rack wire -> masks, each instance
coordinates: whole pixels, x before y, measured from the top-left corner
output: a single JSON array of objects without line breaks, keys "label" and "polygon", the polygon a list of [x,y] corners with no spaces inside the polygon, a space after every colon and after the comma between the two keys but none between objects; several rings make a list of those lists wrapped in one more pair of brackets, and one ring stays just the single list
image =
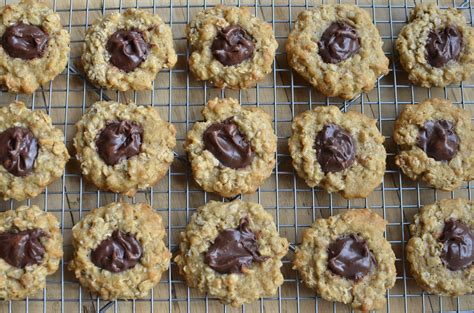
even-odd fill
[{"label": "rack wire", "polygon": [[[94,101],[111,99],[119,101],[131,100],[139,104],[155,106],[162,116],[176,126],[178,143],[175,152],[175,159],[167,176],[152,188],[138,193],[133,199],[124,198],[112,193],[99,191],[82,179],[76,159],[69,163],[62,178],[48,187],[42,195],[24,203],[37,205],[58,216],[64,238],[65,256],[57,273],[47,279],[47,287],[40,293],[23,301],[8,301],[0,304],[0,312],[222,312],[342,312],[351,311],[348,306],[323,300],[306,287],[291,266],[294,248],[301,241],[301,234],[315,219],[339,213],[349,208],[371,207],[388,221],[386,235],[396,254],[397,280],[395,287],[387,292],[387,305],[381,312],[474,312],[474,300],[472,295],[456,298],[440,297],[428,294],[418,287],[409,273],[405,260],[404,247],[409,237],[407,227],[420,206],[445,198],[461,197],[472,199],[472,183],[468,182],[454,192],[441,192],[404,178],[393,162],[397,149],[392,140],[393,123],[405,105],[418,102],[430,97],[447,98],[467,110],[474,111],[474,80],[442,88],[425,89],[412,86],[400,66],[394,48],[394,42],[399,31],[406,23],[410,10],[420,1],[398,0],[375,0],[341,1],[345,3],[355,3],[369,12],[384,41],[384,50],[391,61],[389,74],[379,80],[374,91],[350,101],[323,97],[290,69],[286,61],[284,43],[298,13],[322,2],[301,0],[209,1],[137,0],[133,1],[95,0],[56,0],[49,3],[61,16],[64,27],[71,33],[71,50],[69,62],[64,72],[52,82],[30,96],[12,94],[2,91],[0,103],[7,104],[16,99],[23,101],[33,108],[47,110],[55,125],[64,131],[68,148],[73,152],[72,139],[75,133],[74,124]],[[195,122],[201,119],[200,111],[207,100],[216,96],[238,98],[243,105],[259,106],[272,116],[278,140],[277,165],[272,175],[255,194],[242,196],[242,200],[259,202],[273,215],[281,235],[287,237],[291,243],[291,248],[284,260],[283,273],[286,281],[274,297],[265,298],[237,309],[222,305],[215,299],[187,288],[173,263],[147,298],[130,301],[103,301],[80,286],[66,266],[72,255],[71,227],[91,209],[118,200],[135,202],[146,201],[163,216],[168,232],[167,245],[175,253],[179,236],[195,209],[212,199],[228,201],[202,191],[193,180],[187,159],[182,147],[186,133]],[[382,185],[366,199],[347,201],[336,194],[330,195],[319,189],[310,188],[296,176],[292,168],[287,146],[291,122],[295,115],[314,106],[336,104],[344,111],[355,110],[377,119],[379,128],[386,139],[387,168]],[[111,12],[122,11],[129,7],[137,7],[160,15],[172,28],[179,61],[174,69],[160,72],[151,91],[120,93],[102,90],[88,84],[80,71],[79,60],[85,30],[97,17]],[[189,53],[184,31],[186,25],[198,11],[222,2],[228,5],[248,6],[254,14],[272,24],[279,46],[272,73],[254,88],[244,91],[218,90],[204,82],[198,82],[189,74],[186,61]],[[437,1],[440,7],[457,7],[462,11],[470,25],[474,24],[474,7],[471,0],[453,1]],[[1,210],[17,208],[22,202],[0,202]]]}]

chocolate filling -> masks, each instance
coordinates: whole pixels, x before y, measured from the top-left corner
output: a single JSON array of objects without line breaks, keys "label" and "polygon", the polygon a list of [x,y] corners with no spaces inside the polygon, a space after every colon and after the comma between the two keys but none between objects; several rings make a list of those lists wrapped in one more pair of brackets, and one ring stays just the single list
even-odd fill
[{"label": "chocolate filling", "polygon": [[473,244],[474,238],[474,234],[466,224],[458,220],[451,219],[447,221],[446,220],[444,228],[439,240],[444,243],[441,255],[441,260],[450,270],[455,271],[461,270],[472,265],[474,261]]},{"label": "chocolate filling", "polygon": [[357,281],[361,279],[369,273],[376,266],[376,262],[375,258],[364,240],[356,235],[353,234],[339,238],[330,244],[328,248],[328,268],[335,274],[344,277],[348,279]]},{"label": "chocolate filling", "polygon": [[45,253],[45,249],[43,245],[40,241],[40,238],[47,235],[40,229],[27,229],[29,230],[15,232],[15,230],[0,234],[0,258],[1,258],[11,265],[18,268],[23,268],[30,265],[40,264],[42,261]]},{"label": "chocolate filling", "polygon": [[316,136],[315,145],[317,159],[322,169],[325,173],[332,172],[339,172],[351,166],[355,160],[355,141],[349,133],[341,127],[335,124],[326,124],[323,128]]},{"label": "chocolate filling", "polygon": [[336,64],[345,60],[351,57],[359,51],[360,47],[360,39],[355,28],[343,21],[335,21],[323,33],[321,39],[318,43],[319,53],[324,62],[329,63]]},{"label": "chocolate filling", "polygon": [[438,68],[442,67],[452,60],[457,60],[462,49],[463,42],[462,35],[457,27],[453,25],[450,25],[439,31],[431,30],[428,36],[425,47],[426,51],[426,59],[431,66]]},{"label": "chocolate filling", "polygon": [[105,45],[107,50],[111,56],[109,61],[116,67],[126,72],[131,72],[141,64],[148,57],[150,50],[150,45],[145,41],[141,32],[137,30],[119,30],[112,34]]},{"label": "chocolate filling", "polygon": [[131,234],[126,234],[118,230],[114,230],[112,235],[101,242],[91,253],[91,260],[97,267],[116,273],[125,271],[134,267],[140,260],[143,254],[143,249],[139,241]]},{"label": "chocolate filling", "polygon": [[450,161],[455,156],[458,151],[459,145],[459,138],[456,133],[454,124],[452,122],[444,120],[429,120],[424,123],[424,126],[420,128],[417,140],[417,146],[421,148],[429,157],[434,159],[437,161]]},{"label": "chocolate filling", "polygon": [[49,36],[38,26],[26,24],[21,22],[7,27],[2,37],[1,42],[2,46],[9,56],[26,60],[30,60],[42,57],[49,40]]},{"label": "chocolate filling", "polygon": [[226,66],[237,65],[250,58],[251,58],[254,52],[254,43],[252,37],[241,27],[237,25],[231,25],[225,28],[220,29],[211,46],[211,50],[214,57],[221,63]]},{"label": "chocolate filling", "polygon": [[96,138],[96,144],[99,155],[107,165],[114,165],[131,157],[139,154],[143,138],[143,130],[142,126],[134,122],[126,120],[124,121],[119,121],[115,120],[107,123],[105,127]]},{"label": "chocolate filling", "polygon": [[256,235],[249,228],[249,221],[248,216],[240,219],[239,226],[235,229],[228,229],[220,232],[213,243],[209,248],[205,255],[205,263],[218,272],[222,274],[239,273],[243,273],[243,268],[248,268],[255,262],[262,263],[269,257],[263,256],[260,254]]},{"label": "chocolate filling", "polygon": [[32,172],[35,161],[37,157],[39,147],[37,139],[29,129],[24,127],[12,127],[0,133],[0,162],[8,172],[15,176],[22,177],[26,176]]},{"label": "chocolate filling", "polygon": [[213,124],[207,128],[203,135],[203,138],[205,149],[209,151],[219,160],[222,165],[235,169],[244,168],[252,163],[254,156],[250,143],[239,130],[238,125],[233,120],[233,116],[220,123]]}]

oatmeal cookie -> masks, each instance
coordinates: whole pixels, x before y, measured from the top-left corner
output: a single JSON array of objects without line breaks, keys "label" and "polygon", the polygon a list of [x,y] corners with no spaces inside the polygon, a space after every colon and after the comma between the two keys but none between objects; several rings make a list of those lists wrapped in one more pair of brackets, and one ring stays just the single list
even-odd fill
[{"label": "oatmeal cookie", "polygon": [[304,112],[295,117],[292,126],[292,135],[289,140],[289,150],[293,160],[293,165],[299,175],[311,187],[320,186],[328,192],[339,192],[347,199],[367,197],[382,181],[385,169],[386,152],[383,145],[384,139],[377,128],[376,120],[354,111],[343,113],[335,106],[318,107]]},{"label": "oatmeal cookie", "polygon": [[474,130],[471,123],[469,111],[453,106],[450,101],[441,99],[433,98],[416,105],[407,106],[401,113],[395,124],[394,133],[394,140],[400,147],[400,153],[395,157],[395,162],[407,176],[414,180],[420,178],[432,186],[438,189],[450,191],[460,186],[462,181],[474,179]]},{"label": "oatmeal cookie", "polygon": [[173,149],[176,143],[174,126],[161,119],[158,113],[152,106],[138,106],[133,103],[124,104],[111,101],[103,101],[94,103],[76,125],[77,131],[74,142],[83,175],[100,189],[124,194],[131,197],[138,191],[152,186],[164,176],[173,160]]},{"label": "oatmeal cookie", "polygon": [[133,90],[143,90],[152,89],[152,84],[158,72],[163,68],[172,68],[177,61],[177,55],[174,49],[171,29],[162,20],[159,16],[140,9],[128,9],[122,13],[113,13],[98,19],[87,29],[82,57],[82,64],[89,80],[102,88],[122,91]]},{"label": "oatmeal cookie", "polygon": [[[298,270],[307,286],[313,289],[326,300],[340,302],[351,305],[354,309],[365,311],[382,308],[385,303],[385,290],[393,287],[396,279],[395,256],[388,241],[382,236],[385,230],[386,222],[377,214],[367,209],[357,209],[325,219],[319,219],[308,229],[304,231],[301,245],[297,247],[292,268]],[[370,227],[366,226],[370,223]]]},{"label": "oatmeal cookie", "polygon": [[382,49],[383,43],[378,31],[367,12],[354,5],[348,4],[328,4],[300,13],[293,29],[289,35],[286,47],[288,61],[291,67],[323,94],[330,97],[336,96],[350,100],[362,92],[367,92],[373,89],[378,77],[387,74],[389,61]]},{"label": "oatmeal cookie", "polygon": [[44,111],[37,110],[31,111],[21,102],[15,102],[0,109],[0,192],[4,200],[13,199],[20,201],[37,196],[51,183],[62,175],[66,164],[69,159],[69,155],[64,143],[64,136],[61,130],[53,127],[51,119]]},{"label": "oatmeal cookie", "polygon": [[400,56],[400,62],[409,75],[409,79],[412,83],[426,87],[438,86],[442,87],[452,83],[458,83],[469,78],[474,71],[474,28],[467,24],[461,11],[453,8],[442,10],[434,4],[418,4],[410,14],[409,23],[403,27],[398,36],[396,43],[396,47]]},{"label": "oatmeal cookie", "polygon": [[74,252],[74,256],[69,266],[82,285],[91,291],[96,293],[103,299],[132,299],[146,297],[151,289],[158,283],[163,272],[168,269],[171,254],[166,247],[163,240],[166,235],[161,216],[145,203],[131,204],[117,202],[93,210],[88,214],[77,224],[72,229]]},{"label": "oatmeal cookie", "polygon": [[410,226],[411,237],[406,247],[407,257],[412,273],[419,285],[431,293],[446,296],[457,296],[474,292],[474,254],[473,250],[474,238],[474,202],[463,199],[445,199],[429,205],[425,205],[415,217],[413,222]]},{"label": "oatmeal cookie", "polygon": [[187,38],[192,51],[189,60],[189,68],[198,80],[208,80],[219,88],[225,88],[242,89],[252,87],[272,71],[272,66],[278,44],[275,39],[271,25],[252,15],[246,7],[227,7],[219,5],[212,8],[199,12],[193,21],[186,28]]},{"label": "oatmeal cookie", "polygon": [[274,295],[277,289],[283,282],[283,276],[280,271],[282,264],[281,260],[288,251],[288,243],[286,239],[279,236],[271,215],[264,210],[259,204],[236,200],[224,203],[212,201],[198,209],[187,226],[186,231],[181,233],[180,250],[175,260],[188,285],[219,299],[224,303],[236,306],[253,301],[261,297]]},{"label": "oatmeal cookie", "polygon": [[277,139],[272,128],[271,117],[260,108],[252,107],[243,107],[233,98],[215,99],[209,101],[202,112],[206,120],[202,122],[197,122],[188,133],[184,147],[188,154],[191,164],[194,178],[205,191],[217,193],[224,197],[232,197],[241,193],[252,193],[270,176],[275,165],[275,156]]},{"label": "oatmeal cookie", "polygon": [[0,298],[4,300],[19,300],[34,295],[46,286],[46,276],[54,274],[57,270],[63,254],[62,239],[58,221],[53,214],[45,212],[38,207],[34,206],[22,206],[14,210],[9,210],[0,213]]},{"label": "oatmeal cookie", "polygon": [[69,52],[70,37],[68,32],[62,27],[59,14],[52,11],[44,2],[35,0],[22,0],[17,5],[10,4],[3,7],[0,12],[0,84],[5,85],[10,92],[32,93],[41,85],[50,81],[63,71],[67,63]]}]

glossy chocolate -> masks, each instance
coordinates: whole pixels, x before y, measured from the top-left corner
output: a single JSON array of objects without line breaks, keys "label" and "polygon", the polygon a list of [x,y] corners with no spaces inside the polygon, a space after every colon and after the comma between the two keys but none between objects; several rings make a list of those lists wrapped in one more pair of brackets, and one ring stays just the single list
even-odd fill
[{"label": "glossy chocolate", "polygon": [[249,228],[249,223],[248,216],[240,219],[239,226],[235,229],[229,229],[221,231],[216,238],[214,242],[209,248],[205,256],[205,263],[218,272],[222,274],[238,273],[243,273],[243,268],[248,268],[255,262],[261,263],[269,257],[261,256],[256,236]]},{"label": "glossy chocolate", "polygon": [[126,72],[131,72],[141,64],[146,59],[149,54],[150,48],[149,44],[145,41],[141,32],[137,30],[119,30],[112,34],[105,45],[107,50],[111,56],[109,61],[116,67]]},{"label": "glossy chocolate", "polygon": [[237,65],[250,58],[251,58],[254,52],[254,43],[252,38],[242,27],[235,25],[231,25],[218,31],[218,33],[211,46],[211,50],[214,57],[221,63],[226,66]]},{"label": "glossy chocolate", "polygon": [[134,267],[140,260],[143,254],[143,249],[139,241],[131,234],[126,234],[118,230],[114,230],[111,236],[101,242],[91,253],[91,260],[97,267],[116,273],[125,271]]},{"label": "glossy chocolate", "polygon": [[11,265],[18,268],[23,268],[30,265],[40,264],[42,262],[45,251],[44,245],[40,242],[40,238],[46,235],[41,229],[31,229],[17,232],[13,231],[0,234],[0,258],[1,258]]},{"label": "glossy chocolate", "polygon": [[0,164],[10,173],[15,176],[23,177],[31,173],[38,153],[38,142],[36,138],[29,129],[22,127],[12,127],[0,133]]},{"label": "glossy chocolate", "polygon": [[96,144],[99,155],[107,165],[114,165],[120,163],[120,162],[140,153],[140,149],[143,138],[143,130],[142,126],[129,120],[121,121],[114,120],[107,123],[105,127],[96,138]]},{"label": "glossy chocolate", "polygon": [[29,60],[42,57],[49,40],[49,36],[38,26],[26,24],[21,22],[7,27],[2,37],[1,42],[2,46],[9,56],[15,58],[20,58],[25,60]]},{"label": "glossy chocolate", "polygon": [[449,26],[439,31],[431,30],[428,36],[425,47],[426,51],[426,58],[429,64],[434,67],[440,68],[452,60],[457,60],[461,52],[463,43],[462,39],[462,35],[457,27],[453,25],[449,25]]},{"label": "glossy chocolate", "polygon": [[323,33],[321,39],[318,43],[319,53],[325,63],[329,63],[336,64],[351,57],[359,51],[360,47],[360,39],[355,28],[343,21],[338,21],[332,23]]},{"label": "glossy chocolate", "polygon": [[353,234],[339,238],[330,244],[328,248],[328,268],[335,274],[356,281],[361,279],[369,273],[376,266],[376,262],[375,258],[364,240],[358,236]]},{"label": "glossy chocolate", "polygon": [[443,263],[452,271],[456,271],[464,269],[472,265],[474,261],[473,245],[474,235],[471,229],[464,223],[458,220],[452,219],[446,221],[444,228],[439,240],[444,243],[443,249],[440,257]]},{"label": "glossy chocolate", "polygon": [[252,163],[254,156],[250,143],[239,130],[238,125],[234,122],[232,117],[220,123],[213,124],[207,128],[203,135],[204,148],[209,151],[219,160],[222,165],[235,169],[244,168]]},{"label": "glossy chocolate", "polygon": [[355,160],[356,149],[355,142],[351,135],[346,130],[335,124],[326,124],[316,137],[315,144],[316,153],[318,162],[325,173],[332,172],[339,172],[351,166]]},{"label": "glossy chocolate", "polygon": [[455,156],[458,151],[459,145],[459,138],[456,133],[454,124],[452,122],[444,120],[429,120],[424,123],[424,126],[420,128],[417,140],[417,144],[428,156],[438,161],[450,161]]}]

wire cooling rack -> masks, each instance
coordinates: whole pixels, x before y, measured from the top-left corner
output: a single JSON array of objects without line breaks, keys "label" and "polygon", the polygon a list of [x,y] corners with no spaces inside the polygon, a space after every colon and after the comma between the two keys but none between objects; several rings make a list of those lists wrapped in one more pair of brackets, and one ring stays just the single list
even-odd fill
[{"label": "wire cooling rack", "polygon": [[[462,197],[472,199],[472,183],[467,183],[454,192],[438,192],[424,185],[407,180],[393,164],[397,149],[392,140],[393,122],[405,105],[418,102],[430,97],[446,98],[472,112],[474,108],[474,83],[472,79],[461,84],[441,88],[425,89],[412,86],[400,66],[394,48],[394,42],[399,31],[406,23],[408,14],[417,2],[380,0],[354,2],[370,13],[384,41],[384,50],[391,61],[389,74],[380,79],[374,91],[350,101],[323,97],[289,69],[284,49],[287,36],[299,12],[322,3],[318,1],[223,1],[229,5],[246,5],[256,15],[272,24],[279,46],[272,73],[254,88],[244,91],[218,90],[205,83],[198,82],[189,74],[186,61],[189,54],[184,32],[187,23],[197,12],[221,2],[215,1],[157,1],[60,0],[49,3],[61,16],[64,27],[71,33],[71,54],[66,70],[52,82],[31,96],[15,95],[2,90],[0,102],[5,105],[16,99],[24,101],[34,109],[43,109],[49,113],[55,125],[64,131],[68,147],[73,155],[72,138],[75,133],[74,125],[86,109],[94,102],[101,99],[128,100],[156,107],[162,117],[176,125],[178,142],[175,152],[175,159],[167,176],[151,189],[138,193],[132,200],[99,190],[83,181],[76,159],[70,161],[62,178],[48,187],[42,195],[24,203],[35,204],[57,215],[64,236],[65,256],[57,273],[48,278],[47,287],[35,296],[23,301],[8,301],[0,304],[0,312],[231,312],[350,312],[349,306],[324,301],[305,287],[296,272],[291,269],[294,247],[301,241],[301,234],[315,219],[342,212],[348,208],[371,207],[388,221],[386,236],[396,254],[397,281],[395,287],[387,292],[387,306],[381,311],[394,312],[474,312],[473,295],[456,298],[440,297],[423,292],[410,277],[404,255],[404,246],[409,236],[407,227],[420,206],[444,198]],[[286,280],[274,297],[265,298],[237,309],[222,305],[218,301],[186,287],[173,262],[148,298],[132,301],[104,301],[82,288],[66,267],[72,255],[71,228],[82,216],[95,207],[114,201],[149,202],[163,217],[168,230],[167,245],[175,254],[179,236],[194,210],[211,199],[226,200],[204,192],[194,183],[182,145],[187,131],[196,121],[201,119],[200,111],[207,100],[216,96],[236,97],[244,105],[259,106],[273,117],[275,131],[278,137],[277,165],[272,175],[255,194],[241,197],[245,200],[259,202],[273,215],[281,235],[289,239],[292,248],[284,260],[283,272]],[[386,139],[387,167],[382,184],[366,199],[347,201],[336,194],[330,195],[318,189],[312,189],[296,176],[292,168],[287,146],[291,122],[295,115],[314,106],[336,104],[344,111],[356,110],[377,119],[379,127]],[[88,84],[80,72],[79,59],[84,33],[88,25],[101,15],[126,9],[128,7],[138,7],[160,15],[172,28],[179,60],[175,69],[163,71],[158,75],[152,91],[135,93],[117,93],[98,89]],[[474,22],[473,3],[468,1],[438,1],[441,7],[458,7],[472,26]],[[2,209],[17,208],[21,203],[10,201],[0,203]]]}]

